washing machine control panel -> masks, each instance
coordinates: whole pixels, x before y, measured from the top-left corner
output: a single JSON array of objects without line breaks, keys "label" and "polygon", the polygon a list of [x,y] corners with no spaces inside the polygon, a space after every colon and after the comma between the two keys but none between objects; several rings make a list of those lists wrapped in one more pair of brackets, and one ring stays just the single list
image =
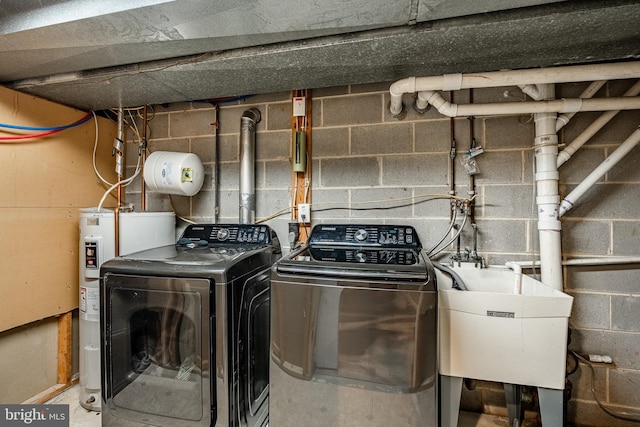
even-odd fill
[{"label": "washing machine control panel", "polygon": [[193,247],[222,243],[231,245],[234,244],[268,244],[272,241],[271,230],[267,225],[243,224],[213,224],[199,225],[189,225],[178,241],[178,245]]},{"label": "washing machine control panel", "polygon": [[349,248],[334,248],[310,247],[309,252],[314,260],[319,261],[355,263],[378,264],[391,264],[412,265],[418,263],[418,255],[416,251],[411,249],[377,249],[359,248],[355,249]]},{"label": "washing machine control panel", "polygon": [[411,226],[381,225],[331,225],[323,224],[314,227],[308,242],[310,246],[337,245],[341,246],[346,245],[402,248],[411,248],[420,249],[421,247],[416,230]]}]

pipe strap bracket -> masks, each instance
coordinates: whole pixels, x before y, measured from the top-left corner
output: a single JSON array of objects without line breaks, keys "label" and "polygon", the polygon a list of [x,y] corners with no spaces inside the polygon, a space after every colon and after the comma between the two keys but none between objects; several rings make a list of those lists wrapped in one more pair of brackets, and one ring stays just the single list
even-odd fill
[{"label": "pipe strap bracket", "polygon": [[540,147],[556,145],[558,144],[558,138],[557,134],[548,134],[550,135],[546,135],[536,136],[534,139],[534,147],[538,148]]}]

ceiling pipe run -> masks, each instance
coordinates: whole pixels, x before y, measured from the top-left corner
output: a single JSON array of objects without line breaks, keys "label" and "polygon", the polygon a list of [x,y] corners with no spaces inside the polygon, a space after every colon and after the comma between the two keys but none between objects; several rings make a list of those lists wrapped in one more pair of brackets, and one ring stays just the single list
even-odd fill
[{"label": "ceiling pipe run", "polygon": [[245,110],[241,118],[240,147],[240,171],[239,218],[241,224],[250,224],[255,222],[255,141],[256,127],[261,119],[261,112],[256,108]]},{"label": "ceiling pipe run", "polygon": [[[640,62],[629,62],[558,67],[465,74],[449,74],[440,76],[420,77],[410,77],[394,82],[390,87],[390,97],[389,110],[392,116],[402,118],[406,111],[402,102],[402,96],[406,93],[411,93],[427,91],[445,91],[475,88],[485,88],[537,84],[565,83],[572,82],[627,79],[640,77]],[[564,111],[554,110],[558,112],[568,112],[581,111],[568,109]],[[528,111],[532,112],[543,112],[541,111]]]},{"label": "ceiling pipe run", "polygon": [[449,117],[458,117],[525,114],[538,113],[571,113],[593,111],[626,110],[640,109],[640,97],[619,97],[588,99],[573,98],[567,99],[531,101],[527,102],[493,103],[460,105],[451,103],[445,100],[443,96],[434,91],[420,91],[415,103],[417,111],[422,110],[428,105],[432,105],[442,114]]},{"label": "ceiling pipe run", "polygon": [[[563,164],[581,147],[620,112],[620,110],[611,110],[605,112],[596,119],[579,135],[559,153],[557,161],[558,167],[559,167]],[[640,93],[640,79],[623,95],[624,97],[635,96]]]},{"label": "ceiling pipe run", "polygon": [[614,151],[595,169],[572,191],[561,201],[559,215],[562,216],[573,207],[576,202],[590,189],[594,186],[597,181],[601,178],[614,166],[632,150],[640,141],[640,126]]},{"label": "ceiling pipe run", "polygon": [[[580,94],[579,98],[583,99],[586,98],[592,98],[597,92],[606,82],[604,79],[599,81],[594,81]],[[557,117],[556,124],[556,132],[560,131],[573,117],[577,112],[572,112],[563,114]]]}]

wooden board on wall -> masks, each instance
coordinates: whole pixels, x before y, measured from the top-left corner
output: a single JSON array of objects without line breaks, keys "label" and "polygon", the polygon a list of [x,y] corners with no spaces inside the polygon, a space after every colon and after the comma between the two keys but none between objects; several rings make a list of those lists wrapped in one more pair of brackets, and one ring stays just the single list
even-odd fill
[{"label": "wooden board on wall", "polygon": [[[92,156],[95,138],[95,125],[93,119],[79,126],[44,138],[17,143],[0,143],[0,331],[73,310],[78,307],[78,241],[79,237],[78,208],[97,206],[105,190],[93,171]],[[0,122],[6,124],[41,127],[51,127],[69,124],[83,117],[84,112],[0,87]],[[114,181],[113,164],[111,148],[115,134],[115,123],[105,119],[99,119],[97,162],[98,169],[105,178]],[[1,136],[9,136],[5,129],[1,129]]]}]

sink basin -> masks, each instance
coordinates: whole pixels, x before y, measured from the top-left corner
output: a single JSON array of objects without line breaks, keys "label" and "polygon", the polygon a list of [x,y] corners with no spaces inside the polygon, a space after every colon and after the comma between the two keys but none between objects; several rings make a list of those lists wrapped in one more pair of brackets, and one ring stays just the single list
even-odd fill
[{"label": "sink basin", "polygon": [[522,275],[521,293],[514,293],[514,272],[508,269],[499,267],[477,268],[470,266],[452,268],[465,283],[467,291],[453,289],[448,275],[438,272],[439,303],[440,371],[443,375],[557,389],[564,389],[565,378],[568,322],[571,311],[573,298],[565,293],[555,290],[528,276]]}]

